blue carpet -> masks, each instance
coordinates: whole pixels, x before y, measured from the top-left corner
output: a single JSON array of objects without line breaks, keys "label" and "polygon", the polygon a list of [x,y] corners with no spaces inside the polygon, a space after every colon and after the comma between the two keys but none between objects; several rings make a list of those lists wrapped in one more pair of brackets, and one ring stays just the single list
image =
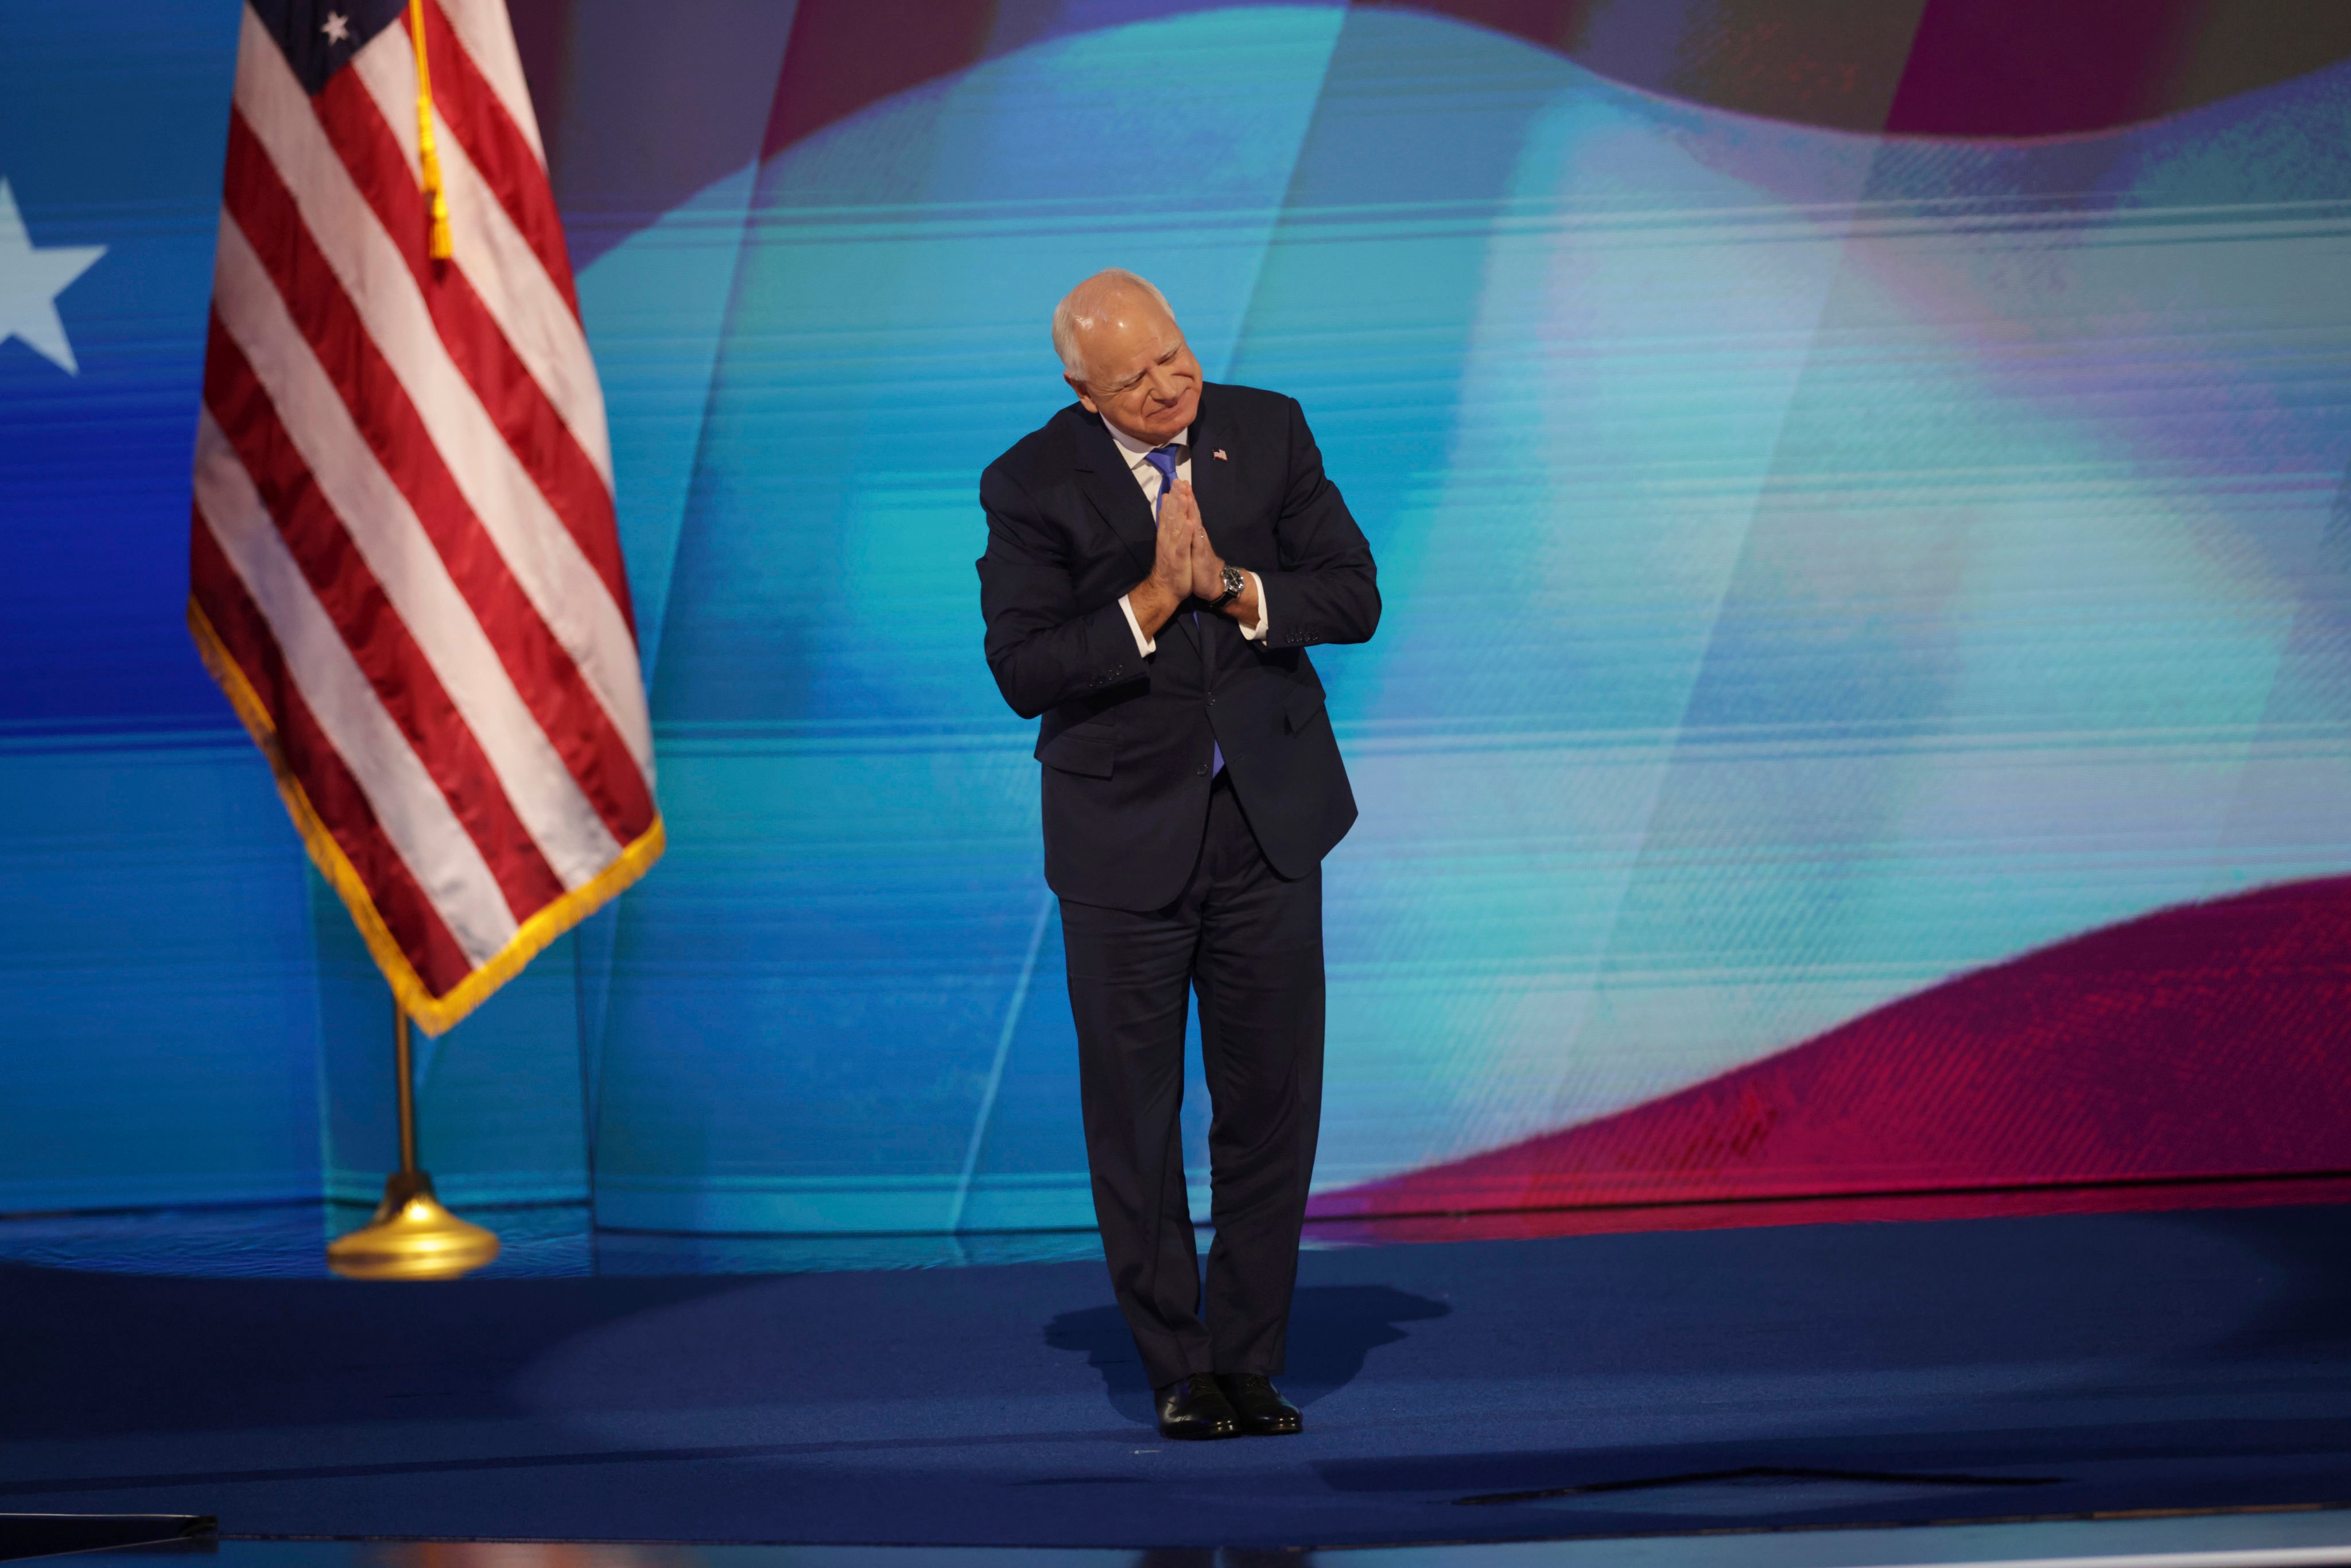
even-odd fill
[{"label": "blue carpet", "polygon": [[1148,1427],[1148,1394],[1096,1262],[739,1278],[487,1280],[426,1287],[296,1280],[144,1278],[17,1267],[0,1269],[0,1511],[216,1512],[225,1534],[1201,1546],[1480,1540],[2351,1501],[2351,1207],[2299,1207],[1635,1235],[1316,1252],[1304,1257],[1288,1387],[1308,1409],[1303,1437],[1167,1446]]}]

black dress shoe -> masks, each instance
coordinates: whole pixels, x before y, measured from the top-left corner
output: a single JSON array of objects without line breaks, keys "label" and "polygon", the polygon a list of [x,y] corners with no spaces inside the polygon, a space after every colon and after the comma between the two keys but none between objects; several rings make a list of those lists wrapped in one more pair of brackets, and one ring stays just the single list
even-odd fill
[{"label": "black dress shoe", "polygon": [[1236,1436],[1240,1428],[1234,1409],[1217,1385],[1218,1380],[1207,1374],[1195,1374],[1156,1390],[1157,1426],[1164,1437],[1188,1440],[1223,1438]]},{"label": "black dress shoe", "polygon": [[1284,1397],[1265,1375],[1252,1374],[1216,1375],[1215,1381],[1237,1416],[1238,1431],[1243,1435],[1296,1435],[1303,1429],[1301,1410]]}]

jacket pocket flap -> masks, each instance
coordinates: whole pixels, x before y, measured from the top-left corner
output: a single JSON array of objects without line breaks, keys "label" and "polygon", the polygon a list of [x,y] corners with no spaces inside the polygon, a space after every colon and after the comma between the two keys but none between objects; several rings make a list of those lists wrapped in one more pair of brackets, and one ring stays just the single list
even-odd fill
[{"label": "jacket pocket flap", "polygon": [[1049,740],[1040,740],[1033,755],[1049,766],[1077,775],[1106,779],[1113,776],[1114,743],[1106,737],[1065,731]]},{"label": "jacket pocket flap", "polygon": [[1313,687],[1301,685],[1294,688],[1285,700],[1284,708],[1288,730],[1293,734],[1301,732],[1325,706],[1325,694]]}]

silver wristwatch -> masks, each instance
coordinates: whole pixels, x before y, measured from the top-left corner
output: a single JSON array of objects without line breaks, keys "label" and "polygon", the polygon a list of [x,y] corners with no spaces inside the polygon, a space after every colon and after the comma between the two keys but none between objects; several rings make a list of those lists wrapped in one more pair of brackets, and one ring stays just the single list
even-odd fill
[{"label": "silver wristwatch", "polygon": [[1221,596],[1208,603],[1207,610],[1217,612],[1240,595],[1248,583],[1243,571],[1228,563],[1222,569],[1222,583],[1224,591]]}]

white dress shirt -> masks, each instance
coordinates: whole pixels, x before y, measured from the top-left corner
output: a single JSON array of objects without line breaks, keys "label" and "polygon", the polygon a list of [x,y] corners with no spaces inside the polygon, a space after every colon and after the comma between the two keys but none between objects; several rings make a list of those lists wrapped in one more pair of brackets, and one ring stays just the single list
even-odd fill
[{"label": "white dress shirt", "polygon": [[[1155,517],[1162,482],[1159,472],[1146,459],[1155,447],[1130,435],[1105,419],[1102,423],[1117,444],[1147,504],[1152,507]],[[1242,569],[1259,599],[1259,613],[1255,624],[1241,631],[1246,640],[1258,641],[1266,637],[1270,624],[1270,610],[1262,583],[1255,572]],[[1155,653],[1155,638],[1145,636],[1125,594],[1119,601],[1141,653],[1147,657]],[[1191,431],[1189,427],[1176,440],[1180,449],[1176,473],[1176,480],[1188,483],[1192,479]]]}]

